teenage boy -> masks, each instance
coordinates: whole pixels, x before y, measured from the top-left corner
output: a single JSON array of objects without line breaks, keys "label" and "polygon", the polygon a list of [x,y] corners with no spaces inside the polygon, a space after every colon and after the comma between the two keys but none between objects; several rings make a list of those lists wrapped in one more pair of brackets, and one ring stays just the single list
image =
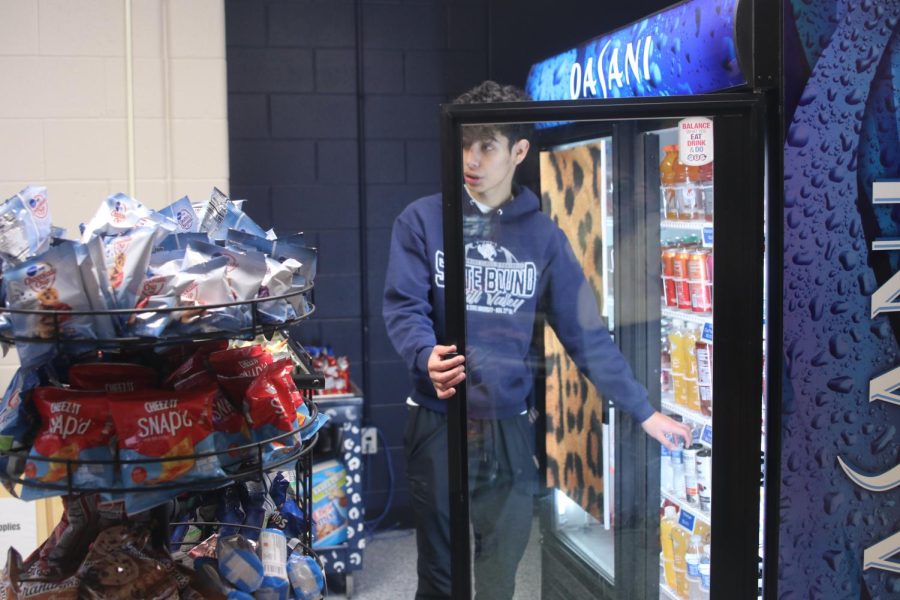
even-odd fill
[{"label": "teenage boy", "polygon": [[[468,357],[454,355],[456,346],[440,344],[446,337],[441,194],[422,198],[409,205],[394,222],[382,311],[391,341],[408,365],[414,384],[404,439],[409,485],[417,537],[418,600],[451,597],[446,401],[467,378],[470,513],[475,542],[474,576],[477,600],[507,600],[513,597],[516,571],[529,539],[537,481],[533,427],[526,404],[534,382],[529,357],[537,310],[542,312],[573,360],[602,394],[639,421],[646,433],[670,448],[675,447],[666,435],[691,443],[691,429],[654,410],[602,321],[593,294],[562,230],[540,210],[540,201],[529,189],[513,185],[514,173],[529,151],[528,125],[465,126],[462,131],[464,180],[466,192],[464,221],[466,261],[471,274],[467,283]],[[459,97],[455,104],[528,101],[522,90],[487,81]]]}]

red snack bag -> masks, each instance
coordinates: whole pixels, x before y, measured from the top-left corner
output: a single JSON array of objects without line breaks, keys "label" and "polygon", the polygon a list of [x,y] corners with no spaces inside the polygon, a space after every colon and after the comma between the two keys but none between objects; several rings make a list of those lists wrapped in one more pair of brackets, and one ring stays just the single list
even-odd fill
[{"label": "red snack bag", "polygon": [[[221,453],[218,458],[224,467],[242,461],[245,455],[245,451],[224,453],[231,449],[249,444],[251,440],[249,429],[245,418],[241,412],[226,396],[221,390],[217,390],[212,407],[216,450]],[[208,372],[201,372],[175,384],[175,391],[184,391],[201,388],[207,388],[216,383]]]},{"label": "red snack bag", "polygon": [[226,377],[237,377],[256,376],[263,372],[265,367],[273,362],[273,357],[258,344],[211,353],[209,357],[209,364],[216,374]]},{"label": "red snack bag", "polygon": [[220,375],[216,377],[219,385],[228,399],[237,405],[242,403],[248,388],[256,378],[256,376],[225,377]]},{"label": "red snack bag", "polygon": [[[121,460],[139,460],[169,458],[173,460],[135,464],[122,463],[121,476],[126,487],[140,487],[208,479],[224,476],[217,455],[196,458],[196,454],[215,452],[212,404],[218,391],[214,383],[184,391],[142,390],[110,401],[110,407],[117,431]],[[151,494],[126,494],[126,510],[131,514],[150,508],[177,494],[177,490]]]},{"label": "red snack bag", "polygon": [[[244,402],[244,411],[251,428],[253,440],[259,442],[285,434],[298,428],[297,401],[302,405],[302,399],[290,376],[294,366],[290,359],[282,359],[266,367],[247,389]],[[264,450],[264,461],[292,451],[297,441],[296,436],[287,436],[269,444]]]},{"label": "red snack bag", "polygon": [[156,372],[151,368],[136,364],[114,363],[85,363],[71,366],[69,370],[69,383],[73,389],[84,390],[103,390],[116,393],[126,392],[155,387],[158,381]]},{"label": "red snack bag", "polygon": [[[61,485],[66,484],[68,471],[66,462],[50,462],[38,459],[71,460],[100,460],[111,461],[106,464],[73,464],[71,468],[73,487],[107,487],[113,483],[114,471],[110,445],[113,434],[113,425],[109,418],[109,404],[105,395],[97,392],[74,391],[60,388],[38,387],[33,391],[32,398],[42,422],[25,467],[24,476],[27,481]],[[63,494],[64,490],[46,489],[24,485],[21,498],[28,500]]]}]

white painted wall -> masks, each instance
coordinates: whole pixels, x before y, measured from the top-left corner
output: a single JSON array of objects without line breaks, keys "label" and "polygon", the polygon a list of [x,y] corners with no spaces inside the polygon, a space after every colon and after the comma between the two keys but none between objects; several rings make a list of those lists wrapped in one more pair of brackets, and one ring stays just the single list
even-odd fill
[{"label": "white painted wall", "polygon": [[[206,199],[213,186],[229,190],[224,0],[3,0],[0,4],[0,164],[0,200],[10,197],[27,184],[46,184],[54,223],[67,228],[73,238],[79,223],[88,220],[104,197],[116,192],[128,192],[128,142],[126,60],[126,4],[131,1],[135,180],[135,197],[157,209],[186,194],[197,200]],[[15,351],[0,361],[0,391],[5,389],[18,363]],[[39,521],[38,538],[44,539],[58,516],[43,519],[44,507],[38,508]],[[0,551],[12,541],[0,534]],[[24,553],[31,550],[15,543]]]}]

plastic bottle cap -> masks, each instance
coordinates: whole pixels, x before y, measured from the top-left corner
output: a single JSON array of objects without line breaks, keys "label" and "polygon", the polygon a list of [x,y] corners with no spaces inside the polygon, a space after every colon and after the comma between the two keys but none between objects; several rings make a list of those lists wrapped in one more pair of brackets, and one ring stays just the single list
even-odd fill
[{"label": "plastic bottle cap", "polygon": [[663,151],[666,152],[673,152],[678,150],[678,146],[674,144],[670,145],[667,145],[663,147]]},{"label": "plastic bottle cap", "polygon": [[676,513],[676,509],[675,507],[670,505],[671,506],[666,506],[664,510],[664,515],[666,519],[670,519],[675,517]]}]

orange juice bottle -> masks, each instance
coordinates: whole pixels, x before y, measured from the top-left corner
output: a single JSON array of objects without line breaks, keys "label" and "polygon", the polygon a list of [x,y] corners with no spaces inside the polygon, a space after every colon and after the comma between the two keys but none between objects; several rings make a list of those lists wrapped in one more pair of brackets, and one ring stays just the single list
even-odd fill
[{"label": "orange juice bottle", "polygon": [[676,524],[673,528],[672,533],[674,556],[674,569],[676,585],[673,589],[675,590],[678,596],[684,600],[689,600],[689,587],[687,579],[687,568],[686,555],[688,548],[690,537],[690,533],[681,526]]},{"label": "orange juice bottle", "polygon": [[700,332],[699,325],[691,325],[686,330],[684,334],[685,341],[684,346],[684,381],[686,406],[691,409],[699,413],[701,411],[701,407],[698,383],[698,374],[699,370],[696,349],[697,344],[700,339]]},{"label": "orange juice bottle", "polygon": [[666,584],[668,587],[674,590],[677,584],[674,565],[675,555],[672,534],[673,530],[677,528],[676,509],[674,506],[666,506],[664,510],[664,516],[660,524],[660,539],[663,556],[664,572]]},{"label": "orange juice bottle", "polygon": [[672,385],[674,393],[675,402],[686,406],[685,385],[685,359],[684,355],[685,339],[683,333],[683,323],[679,320],[673,320],[668,333]]},{"label": "orange juice bottle", "polygon": [[660,164],[660,181],[662,188],[662,214],[665,219],[678,219],[677,195],[678,196],[675,186],[676,182],[675,168],[678,161],[678,149],[677,145],[668,145],[663,148],[664,156]]}]

